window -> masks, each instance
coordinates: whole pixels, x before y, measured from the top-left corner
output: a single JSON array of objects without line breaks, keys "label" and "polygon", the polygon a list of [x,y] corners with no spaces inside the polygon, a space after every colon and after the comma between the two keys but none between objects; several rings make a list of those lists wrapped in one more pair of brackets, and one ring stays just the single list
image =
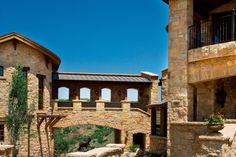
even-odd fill
[{"label": "window", "polygon": [[154,135],[165,137],[167,136],[167,103],[163,104],[161,105],[163,106],[156,106],[152,108],[151,109],[151,134]]},{"label": "window", "polygon": [[81,88],[80,91],[80,100],[89,101],[91,100],[91,90],[89,88],[83,87],[85,88]]},{"label": "window", "polygon": [[69,101],[69,88],[65,87],[60,87],[58,90],[58,97],[59,101]]},{"label": "window", "polygon": [[40,74],[37,75],[38,79],[38,109],[41,110],[43,109],[43,105],[44,93],[44,83],[45,75],[38,75]]},{"label": "window", "polygon": [[110,103],[111,99],[111,90],[107,88],[103,88],[101,91],[101,94],[102,100],[109,101]]},{"label": "window", "polygon": [[4,76],[4,70],[3,66],[0,66],[0,76]]},{"label": "window", "polygon": [[134,102],[138,102],[138,90],[137,89],[129,88],[131,89],[127,89],[127,100],[130,101]]},{"label": "window", "polygon": [[2,124],[0,124],[0,141],[4,141],[4,125]]}]

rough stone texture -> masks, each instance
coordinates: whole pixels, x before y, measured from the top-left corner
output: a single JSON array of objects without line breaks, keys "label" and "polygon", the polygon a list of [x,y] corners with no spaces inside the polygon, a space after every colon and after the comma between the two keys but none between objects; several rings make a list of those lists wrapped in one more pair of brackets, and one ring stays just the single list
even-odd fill
[{"label": "rough stone texture", "polygon": [[[215,112],[220,112],[224,114],[226,118],[230,119],[234,119],[236,116],[235,108],[236,102],[236,77],[231,77],[227,78],[213,81],[204,82],[196,84],[195,85],[195,86],[197,90],[197,103],[198,101],[197,110],[197,120],[200,121],[204,121],[210,113]],[[226,98],[225,102],[224,107],[220,107],[222,106],[216,102],[216,93],[219,86],[224,86],[224,89],[227,95]]]},{"label": "rough stone texture", "polygon": [[102,148],[96,148],[91,150],[87,152],[77,152],[69,153],[65,156],[70,157],[120,157],[123,152],[122,149],[118,148],[104,147],[100,147]]},{"label": "rough stone texture", "polygon": [[187,56],[188,44],[187,40],[188,28],[192,23],[192,18],[190,18],[193,13],[193,0],[169,0],[169,23],[168,27],[169,33],[169,47],[168,51],[169,55],[168,66],[169,64],[168,70],[169,74],[168,87],[169,100],[178,100],[180,104],[176,105],[172,104],[169,115],[171,120],[187,121],[188,103],[188,90],[187,69]]},{"label": "rough stone texture", "polygon": [[206,123],[196,122],[188,122],[182,123],[178,122],[174,123],[174,122],[170,124],[170,146],[169,144],[170,152],[169,157],[194,157],[195,153],[201,148],[198,147],[200,147],[198,143],[195,139],[197,139],[199,135],[207,133],[207,128],[205,124]]},{"label": "rough stone texture", "polygon": [[189,79],[189,83],[193,83],[212,80],[222,78],[224,78],[236,75],[236,43],[234,40],[233,42],[229,42],[218,44],[207,46],[200,48],[191,50],[188,52],[189,56],[188,58],[189,66],[189,73],[188,75]]},{"label": "rough stone texture", "polygon": [[152,136],[154,135],[150,136],[150,151],[153,152],[159,152],[157,153],[161,152],[165,152],[167,149],[167,139],[166,137]]},{"label": "rough stone texture", "polygon": [[121,143],[122,143],[126,144],[126,148],[128,148],[128,146],[132,144],[133,138],[133,134],[140,133],[142,133],[146,135],[146,149],[149,149],[149,145],[150,125],[150,115],[139,111],[126,111],[128,110],[122,111],[95,111],[97,110],[83,111],[73,112],[70,110],[66,110],[60,111],[60,110],[54,113],[67,115],[66,118],[62,119],[60,122],[55,125],[55,128],[61,128],[71,126],[81,125],[88,124],[99,125],[108,127],[120,130],[122,131]]},{"label": "rough stone texture", "polygon": [[[0,107],[1,105],[0,113],[1,117],[5,117],[8,111],[8,95],[10,87],[12,73],[15,71],[15,66],[21,65],[24,67],[30,67],[30,70],[28,72],[28,100],[29,104],[35,104],[35,108],[37,109],[38,97],[38,78],[35,76],[38,74],[45,75],[46,77],[44,83],[44,109],[46,109],[50,106],[51,96],[51,89],[50,85],[51,83],[51,79],[52,65],[50,61],[48,62],[46,61],[46,57],[41,53],[23,43],[19,42],[15,51],[12,41],[10,41],[0,44],[0,63],[4,68],[4,76],[0,78],[0,90],[1,88],[0,97]],[[31,154],[34,156],[39,156],[39,146],[36,128],[36,119],[33,120],[32,128],[31,132],[37,136],[32,136],[31,141]],[[26,156],[27,150],[27,140],[26,135],[22,135],[20,142],[20,153],[22,156]],[[7,129],[5,129],[5,133],[6,137],[4,143],[9,144],[9,140],[8,136]],[[43,145],[46,146],[46,142],[44,133],[42,132]],[[46,147],[42,149],[46,152],[47,148]]]},{"label": "rough stone texture", "polygon": [[197,91],[197,120],[200,121],[204,121],[208,116],[208,115],[214,111],[215,95],[215,86],[214,82],[206,82],[204,83],[200,83],[196,85]]},{"label": "rough stone texture", "polygon": [[161,100],[164,101],[168,101],[168,69],[166,69],[162,71],[162,75],[161,82],[162,80],[161,93]]},{"label": "rough stone texture", "polygon": [[186,123],[173,122],[170,126],[171,132],[170,136],[171,146],[169,157],[186,157],[235,157],[236,153],[236,146],[235,129],[234,131],[230,130],[231,134],[232,137],[229,137],[227,133],[231,127],[233,126],[225,124],[227,125],[225,127],[229,126],[229,128],[224,131],[222,130],[223,135],[221,136],[212,136],[212,135],[208,133],[206,123],[200,122],[184,122]]},{"label": "rough stone texture", "polygon": [[[86,82],[80,83],[72,81],[66,82],[52,82],[52,73],[53,69],[51,60],[42,53],[26,44],[19,41],[15,48],[13,43],[11,40],[0,44],[0,65],[4,67],[4,76],[0,78],[0,90],[1,88],[0,97],[0,118],[5,118],[8,112],[8,95],[10,88],[11,78],[16,66],[20,65],[24,67],[29,67],[28,76],[28,102],[35,105],[36,112],[38,112],[38,81],[37,74],[44,75],[46,76],[44,83],[44,104],[43,109],[39,112],[46,112],[52,105],[52,97],[57,99],[58,90],[57,88],[62,86],[70,88],[70,100],[73,100],[74,105],[70,112],[65,112],[71,115],[66,118],[72,118],[66,126],[82,124],[84,122],[98,125],[109,126],[113,128],[117,128],[121,130],[122,142],[127,143],[127,147],[132,143],[133,133],[144,133],[146,148],[149,148],[150,122],[150,114],[139,109],[134,110],[130,103],[124,102],[124,113],[121,109],[108,111],[104,109],[104,101],[97,101],[97,113],[81,111],[81,101],[79,101],[79,87],[89,87],[92,89],[91,94],[92,102],[100,99],[102,88],[108,88],[112,89],[112,102],[121,102],[121,100],[126,100],[127,90],[129,88],[135,88],[139,90],[139,103],[144,108],[153,101],[153,102],[157,102],[158,98],[158,83],[157,76],[146,76],[153,80],[153,83],[129,83],[125,82],[123,83],[109,82],[97,83]],[[40,152],[39,135],[40,132],[41,136],[43,156],[49,156],[48,152],[45,123],[42,123],[39,133],[37,128],[37,119],[36,113],[31,126],[31,135],[30,151],[32,156],[37,157],[41,156]],[[27,156],[28,149],[27,148],[27,134],[24,132],[21,136],[19,144],[20,156]],[[5,124],[5,144],[9,144],[9,136]],[[53,151],[53,139],[50,139],[50,132],[49,135],[49,144]],[[75,120],[74,118],[80,119],[80,122]],[[70,123],[74,121],[78,123]],[[52,91],[52,87],[53,85],[53,93]],[[60,112],[64,114],[64,111]],[[90,118],[93,119],[86,120]],[[81,114],[77,112],[81,112]]]}]

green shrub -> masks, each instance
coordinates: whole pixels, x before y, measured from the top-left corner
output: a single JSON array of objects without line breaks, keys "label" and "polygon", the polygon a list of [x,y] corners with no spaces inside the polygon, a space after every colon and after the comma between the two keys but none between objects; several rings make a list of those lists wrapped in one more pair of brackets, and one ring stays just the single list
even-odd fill
[{"label": "green shrub", "polygon": [[137,149],[141,147],[140,146],[135,144],[131,145],[129,147],[129,152],[136,152]]}]

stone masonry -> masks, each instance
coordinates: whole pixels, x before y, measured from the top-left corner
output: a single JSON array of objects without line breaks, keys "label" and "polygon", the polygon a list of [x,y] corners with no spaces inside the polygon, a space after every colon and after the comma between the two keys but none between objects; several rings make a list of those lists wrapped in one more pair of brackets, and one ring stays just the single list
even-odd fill
[{"label": "stone masonry", "polygon": [[[107,84],[114,92],[112,99],[116,100],[115,105],[118,101],[123,105],[119,108],[110,108],[109,110],[105,109],[104,101],[100,101],[100,86],[96,86],[92,91],[91,95],[93,102],[96,102],[96,106],[94,109],[87,111],[82,110],[82,106],[77,105],[80,103],[78,89],[73,88],[78,85],[74,81],[64,82],[65,84],[61,82],[59,84],[52,80],[52,75],[58,68],[61,60],[49,50],[26,38],[16,33],[12,33],[0,37],[0,66],[4,66],[4,76],[0,76],[0,107],[0,118],[4,120],[8,112],[8,95],[11,84],[11,76],[17,66],[21,65],[27,69],[28,96],[28,103],[35,106],[34,118],[31,126],[30,149],[31,156],[36,157],[49,156],[49,152],[53,153],[53,128],[45,129],[46,125],[47,119],[41,123],[39,130],[36,125],[40,124],[40,119],[37,120],[39,114],[44,114],[48,116],[57,116],[66,117],[59,122],[54,128],[71,126],[76,125],[89,124],[100,125],[110,127],[121,131],[121,142],[126,144],[126,148],[133,143],[133,135],[139,133],[143,134],[146,149],[149,149],[150,143],[150,114],[145,109],[151,102],[155,104],[158,100],[158,76],[145,73],[136,77],[142,77],[149,81],[145,84],[141,84],[137,82],[128,84],[128,82],[118,83],[118,86],[113,83],[107,83]],[[54,106],[54,103],[58,97],[58,87],[68,85],[71,87],[70,94],[71,102],[73,102],[73,107],[66,110],[60,110]],[[139,108],[132,107],[131,102],[127,102],[126,97],[126,89],[134,87],[139,90]],[[20,156],[27,156],[28,150],[28,138],[26,133],[24,132],[21,136],[18,147]],[[38,110],[39,75],[45,77],[44,81],[43,100],[43,109]],[[5,124],[4,126],[4,139],[3,144],[9,144],[9,135]],[[106,86],[106,82],[100,84]],[[85,82],[84,87],[87,86]],[[51,112],[53,108],[55,111]],[[4,124],[6,122],[0,122]],[[117,91],[118,88],[121,89]]]}]

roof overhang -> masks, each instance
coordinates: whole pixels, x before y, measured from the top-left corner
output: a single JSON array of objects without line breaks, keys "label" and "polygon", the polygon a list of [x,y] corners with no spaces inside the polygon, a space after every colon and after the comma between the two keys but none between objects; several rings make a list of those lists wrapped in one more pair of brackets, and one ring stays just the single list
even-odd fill
[{"label": "roof overhang", "polygon": [[5,42],[13,40],[14,41],[19,41],[33,48],[34,49],[35,49],[51,59],[53,63],[53,68],[57,70],[61,62],[60,58],[52,52],[46,48],[31,40],[15,32],[1,36],[0,37],[0,44]]},{"label": "roof overhang", "polygon": [[148,78],[141,75],[129,74],[111,74],[93,73],[88,73],[68,72],[56,72],[52,74],[54,75],[53,76],[52,80],[55,81],[81,81],[100,82],[117,82],[136,83],[142,83],[151,84],[152,82],[152,80]]}]

